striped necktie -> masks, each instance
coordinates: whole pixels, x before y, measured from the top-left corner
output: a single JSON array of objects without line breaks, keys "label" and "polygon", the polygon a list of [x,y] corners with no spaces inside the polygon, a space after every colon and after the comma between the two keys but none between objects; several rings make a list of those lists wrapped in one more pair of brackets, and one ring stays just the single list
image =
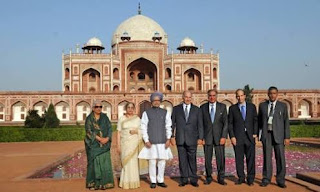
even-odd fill
[{"label": "striped necktie", "polygon": [[272,101],[270,108],[269,114],[268,117],[269,117],[273,116],[274,110],[273,106],[273,102]]}]

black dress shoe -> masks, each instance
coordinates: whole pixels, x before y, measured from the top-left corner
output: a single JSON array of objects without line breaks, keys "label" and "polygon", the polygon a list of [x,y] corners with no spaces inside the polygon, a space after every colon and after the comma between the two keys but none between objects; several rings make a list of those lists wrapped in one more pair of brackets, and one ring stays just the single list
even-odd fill
[{"label": "black dress shoe", "polygon": [[150,186],[150,188],[156,188],[156,183],[151,183]]},{"label": "black dress shoe", "polygon": [[235,185],[242,185],[240,184],[245,183],[245,180],[239,179],[235,182]]},{"label": "black dress shoe", "polygon": [[248,186],[253,186],[255,184],[252,182],[248,182],[248,184],[247,182]]},{"label": "black dress shoe", "polygon": [[183,187],[187,184],[184,183],[179,183],[179,187]]},{"label": "black dress shoe", "polygon": [[189,181],[188,183],[188,180],[184,181],[183,180],[181,181],[180,179],[179,186],[180,187],[184,187],[182,186],[188,185]]},{"label": "black dress shoe", "polygon": [[164,183],[158,183],[157,185],[164,188],[167,188],[167,185]]},{"label": "black dress shoe", "polygon": [[227,183],[223,180],[221,180],[217,182],[221,185],[227,185]]},{"label": "black dress shoe", "polygon": [[190,184],[195,187],[199,187],[199,184],[196,182],[191,182]]},{"label": "black dress shoe", "polygon": [[262,187],[266,187],[269,183],[265,182],[263,182],[259,185]]},{"label": "black dress shoe", "polygon": [[285,188],[288,187],[284,184],[282,184],[278,183],[277,185],[281,188]]},{"label": "black dress shoe", "polygon": [[204,185],[208,185],[213,181],[211,180],[205,180],[204,183]]}]

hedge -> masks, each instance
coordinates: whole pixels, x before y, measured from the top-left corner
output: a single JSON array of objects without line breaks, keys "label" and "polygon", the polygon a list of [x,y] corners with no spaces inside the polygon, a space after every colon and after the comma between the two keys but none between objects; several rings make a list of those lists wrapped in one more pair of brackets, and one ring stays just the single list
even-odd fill
[{"label": "hedge", "polygon": [[289,127],[291,128],[290,129],[291,137],[315,137],[319,138],[320,136],[320,125],[293,125]]},{"label": "hedge", "polygon": [[[85,134],[85,130],[83,126],[78,127],[74,126],[65,126],[67,127],[53,128],[35,128],[13,127],[0,127],[0,142],[23,142],[44,141],[80,141],[84,139]],[[116,130],[116,126],[114,123],[112,126],[113,131]]]},{"label": "hedge", "polygon": [[[59,128],[35,128],[13,127],[0,127],[0,142],[18,142],[39,141],[82,141],[85,135],[85,131],[83,126],[66,126]],[[320,125],[291,125],[291,137],[320,137]],[[114,132],[116,129],[116,124],[112,124],[112,128]]]}]

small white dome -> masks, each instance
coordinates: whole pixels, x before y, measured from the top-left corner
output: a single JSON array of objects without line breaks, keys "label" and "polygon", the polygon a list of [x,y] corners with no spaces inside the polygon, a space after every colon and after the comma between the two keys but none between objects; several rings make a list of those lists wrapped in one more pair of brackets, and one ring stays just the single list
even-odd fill
[{"label": "small white dome", "polygon": [[165,38],[166,33],[165,32],[163,28],[156,22],[152,19],[143,15],[139,14],[129,18],[121,23],[117,28],[113,34],[112,39],[112,45],[116,44],[117,43],[117,39],[116,34],[119,38],[125,33],[129,34],[131,41],[153,41],[152,39],[155,35],[163,38],[159,42],[166,43],[167,43],[167,38]]},{"label": "small white dome", "polygon": [[90,39],[89,39],[87,43],[86,42],[85,46],[98,46],[103,47],[101,40],[95,37],[94,37]]},{"label": "small white dome", "polygon": [[180,46],[181,47],[196,47],[196,46],[193,40],[188,37],[186,37],[181,41]]}]

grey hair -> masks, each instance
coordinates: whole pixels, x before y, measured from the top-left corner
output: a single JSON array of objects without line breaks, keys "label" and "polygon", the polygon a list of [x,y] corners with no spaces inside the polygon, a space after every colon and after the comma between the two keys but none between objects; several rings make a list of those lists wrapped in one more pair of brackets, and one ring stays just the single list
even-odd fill
[{"label": "grey hair", "polygon": [[102,106],[102,104],[101,100],[94,100],[92,106],[93,109],[97,104],[101,104]]},{"label": "grey hair", "polygon": [[188,93],[190,93],[192,97],[192,92],[188,90],[184,90],[186,91],[183,91],[182,96],[184,96]]}]

